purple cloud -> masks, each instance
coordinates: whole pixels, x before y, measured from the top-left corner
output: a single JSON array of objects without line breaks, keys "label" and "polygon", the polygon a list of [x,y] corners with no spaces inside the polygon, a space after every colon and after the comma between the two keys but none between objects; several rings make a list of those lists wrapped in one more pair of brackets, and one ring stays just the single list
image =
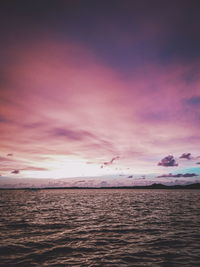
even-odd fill
[{"label": "purple cloud", "polygon": [[198,164],[200,164],[200,162],[195,163]]},{"label": "purple cloud", "polygon": [[162,110],[156,111],[146,112],[141,114],[141,118],[148,121],[155,122],[160,122],[167,121],[171,118],[170,117],[169,111],[165,110],[164,110],[160,109]]},{"label": "purple cloud", "polygon": [[161,160],[158,164],[158,166],[171,167],[178,166],[178,164],[172,155],[168,155],[170,156],[167,156]]},{"label": "purple cloud", "polygon": [[184,153],[178,158],[182,158],[187,159],[189,160],[192,159],[191,153]]},{"label": "purple cloud", "polygon": [[162,175],[156,177],[159,178],[175,178],[186,177],[190,177],[199,176],[197,174],[193,173],[187,173],[183,174],[179,173],[180,174],[174,174],[168,173],[170,174],[166,174]]},{"label": "purple cloud", "polygon": [[63,128],[55,128],[50,131],[50,134],[56,137],[65,137],[69,139],[69,140],[80,141],[86,138],[91,137],[89,138],[94,138],[94,135],[87,131],[81,130],[74,130]]},{"label": "purple cloud", "polygon": [[200,96],[194,96],[186,100],[186,103],[193,106],[199,106],[200,104]]}]

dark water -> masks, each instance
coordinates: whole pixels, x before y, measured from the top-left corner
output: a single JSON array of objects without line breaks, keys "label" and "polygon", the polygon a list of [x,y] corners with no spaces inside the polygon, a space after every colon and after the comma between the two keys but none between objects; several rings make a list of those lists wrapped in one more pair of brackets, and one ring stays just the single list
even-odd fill
[{"label": "dark water", "polygon": [[200,190],[93,190],[51,190],[29,191],[0,191],[0,224],[1,228],[0,241],[1,245],[0,256],[0,266],[106,266],[200,266]]}]

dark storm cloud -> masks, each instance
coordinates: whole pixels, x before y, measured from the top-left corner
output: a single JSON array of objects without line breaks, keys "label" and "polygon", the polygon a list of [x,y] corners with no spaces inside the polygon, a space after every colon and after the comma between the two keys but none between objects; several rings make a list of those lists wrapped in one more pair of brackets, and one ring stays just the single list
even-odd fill
[{"label": "dark storm cloud", "polygon": [[168,155],[170,156],[167,156],[161,160],[158,164],[158,166],[170,167],[177,166],[178,166],[178,164],[172,155]]},{"label": "dark storm cloud", "polygon": [[182,158],[187,159],[189,160],[192,159],[191,153],[184,153],[178,158],[184,159]]},{"label": "dark storm cloud", "polygon": [[159,178],[176,178],[189,177],[193,177],[198,176],[198,175],[194,173],[190,173],[180,174],[182,173],[177,174],[173,174],[170,173],[168,174],[161,175],[156,177]]}]

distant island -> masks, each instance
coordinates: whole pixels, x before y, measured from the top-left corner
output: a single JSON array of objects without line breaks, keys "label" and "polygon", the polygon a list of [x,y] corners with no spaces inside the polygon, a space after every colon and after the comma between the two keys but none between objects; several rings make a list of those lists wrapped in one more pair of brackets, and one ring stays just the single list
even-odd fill
[{"label": "distant island", "polygon": [[31,187],[17,188],[0,188],[0,190],[31,190],[33,191],[42,190],[49,189],[47,190],[62,189],[200,189],[200,183],[196,183],[184,185],[166,185],[158,183],[154,183],[154,184],[146,186],[121,186],[103,187],[37,187],[29,188]]}]

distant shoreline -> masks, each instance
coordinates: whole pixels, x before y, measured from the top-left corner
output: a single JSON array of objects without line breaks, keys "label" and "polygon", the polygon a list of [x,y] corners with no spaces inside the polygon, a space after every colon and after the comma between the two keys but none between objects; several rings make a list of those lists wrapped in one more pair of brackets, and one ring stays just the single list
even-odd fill
[{"label": "distant shoreline", "polygon": [[43,190],[70,189],[110,189],[200,189],[200,183],[196,183],[185,185],[174,185],[168,186],[170,185],[156,184],[157,183],[147,186],[129,186],[103,187],[32,187],[14,188],[13,187],[7,188],[0,188],[0,190],[28,190],[32,191]]}]

